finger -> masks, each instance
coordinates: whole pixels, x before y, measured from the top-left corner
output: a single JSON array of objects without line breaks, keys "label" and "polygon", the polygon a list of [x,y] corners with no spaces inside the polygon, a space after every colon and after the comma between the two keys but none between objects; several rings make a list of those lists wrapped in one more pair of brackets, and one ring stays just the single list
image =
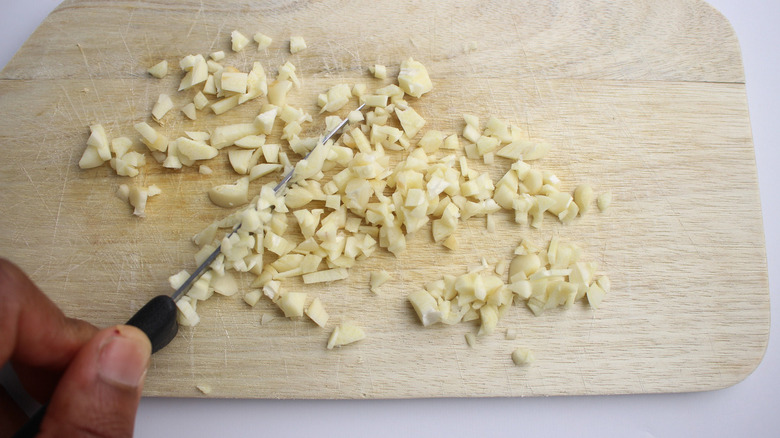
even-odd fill
[{"label": "finger", "polygon": [[[10,359],[14,362],[15,370],[31,395],[41,400],[47,398],[59,376],[76,353],[98,330],[87,322],[65,317],[61,310],[17,267],[7,260],[0,258],[0,333],[4,333],[0,340],[0,362],[4,363]],[[30,375],[35,375],[35,379],[30,379]]]},{"label": "finger", "polygon": [[101,331],[82,348],[64,374],[53,395],[40,429],[42,436],[83,436],[132,437],[135,417],[151,355],[151,344],[144,333],[132,326],[117,326]]}]

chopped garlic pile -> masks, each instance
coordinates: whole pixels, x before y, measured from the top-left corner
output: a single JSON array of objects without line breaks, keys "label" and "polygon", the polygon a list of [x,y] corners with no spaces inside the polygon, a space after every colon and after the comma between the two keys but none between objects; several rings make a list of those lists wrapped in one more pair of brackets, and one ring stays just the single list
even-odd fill
[{"label": "chopped garlic pile", "polygon": [[562,242],[554,236],[545,250],[524,239],[515,251],[515,255],[509,267],[508,278],[496,273],[496,269],[489,269],[487,264],[459,276],[445,275],[442,279],[430,282],[423,288],[410,293],[407,297],[425,327],[438,323],[451,324],[475,320],[481,321],[478,335],[488,335],[494,332],[500,318],[514,302],[524,302],[537,317],[546,310],[557,307],[567,307],[586,296],[591,308],[597,308],[610,289],[610,281],[606,275],[598,275],[595,263],[581,261],[582,251],[576,244]]},{"label": "chopped garlic pile", "polygon": [[[260,62],[254,62],[250,71],[241,71],[228,64],[225,51],[184,56],[179,63],[182,77],[177,90],[187,96],[184,101],[162,92],[150,111],[153,126],[144,121],[134,124],[141,145],[124,136],[109,140],[103,125],[94,124],[79,166],[87,170],[108,162],[119,176],[136,177],[146,164],[144,149],[166,169],[196,168],[202,176],[213,173],[207,162],[225,150],[237,180],[208,189],[208,198],[216,205],[235,210],[230,215],[207,226],[192,239],[200,248],[194,259],[199,264],[220,245],[221,253],[178,304],[180,325],[198,325],[197,304],[216,294],[230,296],[240,291],[235,273],[246,273],[254,278],[242,300],[253,307],[265,296],[288,318],[307,316],[320,327],[326,327],[330,317],[318,297],[284,288],[282,281],[299,275],[305,284],[344,280],[353,266],[383,248],[400,258],[406,249],[408,236],[430,225],[432,240],[453,251],[460,247],[456,236],[459,225],[472,218],[483,217],[489,231],[496,229],[495,215],[504,210],[512,212],[516,223],[540,228],[547,213],[566,225],[587,212],[595,200],[601,212],[609,206],[611,194],[595,195],[590,185],[580,185],[570,194],[556,175],[528,164],[545,156],[551,145],[531,139],[521,128],[495,116],[481,122],[476,115],[465,114],[462,132],[446,132],[430,127],[418,110],[434,87],[425,65],[410,58],[401,63],[395,83],[371,90],[367,84],[336,83],[315,97],[325,124],[315,130],[326,133],[342,120],[333,112],[365,103],[365,112],[351,111],[342,135],[323,144],[317,137],[303,137],[307,124],[314,124],[314,116],[288,102],[290,95],[302,86],[296,66],[290,60],[278,67],[276,77],[269,76]],[[500,317],[515,299],[522,300],[536,313],[586,297],[595,308],[610,288],[606,276],[595,279],[594,266],[579,262],[579,250],[553,242],[545,252],[522,246],[515,261],[498,263],[493,272],[473,271],[458,277],[447,276],[408,296],[423,325],[480,320],[480,334],[493,333]],[[249,101],[264,98],[258,114],[243,123],[216,126],[208,132],[194,131],[174,132],[166,122],[181,115],[196,121],[200,112],[211,110],[217,116]],[[122,185],[118,193],[142,217],[147,198],[159,193],[159,189]],[[358,326],[343,323],[332,332],[327,348],[352,343],[366,336]],[[485,164],[506,163],[507,172],[497,181],[471,167],[469,160],[482,160]],[[275,179],[293,170],[292,182],[279,196],[273,191],[276,181],[258,181],[265,176]],[[244,51],[251,40],[238,31],[231,32],[232,52]],[[374,292],[392,276],[383,270],[370,275],[370,290]],[[168,72],[167,60],[148,69],[150,75],[162,79]],[[289,48],[293,55],[307,48],[303,37],[293,36]],[[253,37],[260,51],[268,48],[273,39],[258,32]],[[378,64],[368,67],[374,77],[386,80],[389,68]],[[174,288],[187,277],[184,271],[170,278]],[[221,233],[241,224],[236,233],[223,237]],[[404,156],[401,160],[390,160],[393,153]],[[509,265],[509,282],[503,280]],[[264,324],[272,316],[263,314]]]},{"label": "chopped garlic pile", "polygon": [[509,288],[521,299],[525,300],[528,307],[538,316],[548,309],[561,306],[567,307],[586,296],[591,307],[596,309],[610,289],[610,281],[606,275],[598,275],[596,263],[580,261],[582,250],[575,244],[562,242],[553,236],[546,251],[540,249],[525,239],[515,251],[516,257],[512,260],[509,270]]}]

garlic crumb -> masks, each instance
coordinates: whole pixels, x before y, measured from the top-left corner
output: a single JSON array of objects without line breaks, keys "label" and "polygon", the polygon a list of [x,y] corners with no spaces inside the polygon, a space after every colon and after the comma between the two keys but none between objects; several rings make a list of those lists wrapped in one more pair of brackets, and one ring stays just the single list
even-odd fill
[{"label": "garlic crumb", "polygon": [[249,39],[237,30],[234,30],[231,34],[231,47],[234,52],[239,52],[243,50],[249,42]]},{"label": "garlic crumb", "polygon": [[292,36],[290,39],[290,53],[295,54],[307,48],[304,38],[301,36]]},{"label": "garlic crumb", "polygon": [[204,394],[208,395],[209,394],[212,392],[212,388],[211,385],[207,384],[199,384],[195,386],[198,390]]},{"label": "garlic crumb", "polygon": [[518,366],[522,366],[529,365],[535,361],[535,357],[532,351],[528,349],[524,348],[517,348],[511,353],[512,361]]},{"label": "garlic crumb", "polygon": [[378,288],[387,282],[390,278],[390,274],[385,270],[383,269],[379,271],[375,271],[370,273],[370,290],[374,293],[378,293]]},{"label": "garlic crumb", "polygon": [[612,201],[612,193],[610,192],[606,192],[601,194],[600,194],[597,199],[597,205],[600,211],[602,212],[606,211],[609,207]]}]

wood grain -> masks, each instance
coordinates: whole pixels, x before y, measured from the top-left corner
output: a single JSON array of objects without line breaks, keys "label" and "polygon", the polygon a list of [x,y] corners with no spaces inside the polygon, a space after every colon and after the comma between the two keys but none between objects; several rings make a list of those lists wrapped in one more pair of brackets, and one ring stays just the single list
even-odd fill
[{"label": "wood grain", "polygon": [[[155,355],[145,389],[145,395],[197,397],[196,384],[211,383],[216,397],[275,398],[357,398],[513,396],[669,392],[720,389],[744,379],[760,362],[768,340],[770,299],[754,153],[738,42],[728,22],[706,3],[691,0],[594,2],[386,1],[368,3],[353,1],[66,1],[51,14],[0,74],[0,185],[0,247],[3,255],[21,265],[68,314],[105,326],[125,320],[149,298],[168,291],[166,277],[182,268],[193,269],[191,235],[226,212],[208,203],[206,188],[234,180],[222,157],[214,160],[215,175],[206,179],[192,169],[172,173],[150,163],[135,183],[160,185],[164,194],[149,202],[148,217],[139,221],[113,193],[123,181],[107,168],[83,171],[76,167],[92,123],[104,123],[111,136],[132,135],[132,124],[146,119],[157,96],[178,84],[178,72],[158,81],[144,71],[162,58],[175,66],[182,55],[229,49],[230,31],[263,32],[275,38],[268,51],[246,50],[228,57],[241,70],[257,59],[271,72],[289,59],[298,67],[304,85],[291,96],[292,102],[315,113],[315,95],[335,83],[383,84],[366,73],[369,64],[385,63],[394,77],[400,62],[410,55],[426,64],[436,87],[414,105],[432,128],[459,133],[464,112],[506,118],[556,146],[547,158],[533,165],[559,174],[568,190],[583,181],[614,194],[614,207],[604,214],[592,213],[564,227],[547,220],[541,231],[515,226],[508,215],[499,215],[497,233],[486,233],[483,220],[470,220],[458,231],[462,249],[450,253],[432,243],[428,227],[409,239],[409,252],[399,260],[383,251],[353,269],[349,280],[314,288],[291,281],[288,287],[318,295],[337,321],[353,320],[364,326],[368,339],[337,351],[324,350],[328,333],[306,320],[288,321],[265,299],[251,310],[237,297],[213,299],[198,308],[203,322],[194,329],[184,329],[168,347]],[[465,345],[464,334],[475,329],[471,324],[423,329],[404,297],[407,293],[444,273],[457,274],[484,258],[508,258],[523,236],[544,244],[552,235],[580,243],[612,278],[614,290],[596,313],[583,305],[534,317],[525,307],[514,307],[500,323],[499,334],[480,339],[475,349]],[[193,123],[176,114],[165,129],[172,132],[245,121],[257,114],[261,102],[252,102],[217,118],[205,115]],[[367,291],[368,272],[382,267],[394,275],[378,297]],[[519,345],[533,349],[538,361],[527,369],[513,366],[509,353]],[[310,48],[291,57],[287,45],[290,34],[304,35]],[[487,170],[496,178],[509,166],[501,160]],[[504,340],[503,328],[518,329],[518,340]],[[258,322],[264,312],[277,317],[265,326]],[[192,97],[175,95],[177,105]],[[462,47],[476,41],[473,53]]]}]

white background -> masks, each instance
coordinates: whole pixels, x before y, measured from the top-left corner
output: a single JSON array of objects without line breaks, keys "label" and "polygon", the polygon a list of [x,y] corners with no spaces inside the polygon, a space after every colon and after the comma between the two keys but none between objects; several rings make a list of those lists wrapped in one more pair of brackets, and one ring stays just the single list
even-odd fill
[{"label": "white background", "polygon": [[[310,435],[347,437],[442,436],[570,436],[607,437],[703,436],[758,437],[780,435],[780,348],[778,324],[773,324],[765,358],[753,374],[739,384],[723,390],[699,393],[650,395],[493,399],[455,399],[328,401],[142,399],[136,423],[136,435],[140,437],[203,436],[235,437],[264,435],[273,437]],[[780,320],[780,251],[780,228],[778,200],[780,192],[780,154],[777,142],[780,132],[778,73],[780,45],[780,2],[769,0],[712,0],[712,4],[727,17],[735,29],[742,48],[764,219],[773,320]],[[0,66],[4,66],[47,15],[59,4],[59,0],[0,0]]]}]

